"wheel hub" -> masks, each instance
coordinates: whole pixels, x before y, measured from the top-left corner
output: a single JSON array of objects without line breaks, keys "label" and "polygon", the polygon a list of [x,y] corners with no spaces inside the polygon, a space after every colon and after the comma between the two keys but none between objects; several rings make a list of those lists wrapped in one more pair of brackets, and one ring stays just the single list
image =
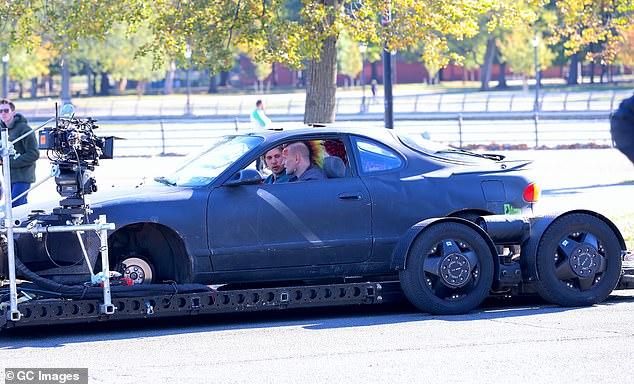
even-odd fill
[{"label": "wheel hub", "polygon": [[471,265],[468,259],[463,254],[455,253],[446,256],[441,262],[440,267],[440,275],[446,286],[458,288],[466,285],[469,281],[470,277]]},{"label": "wheel hub", "polygon": [[122,262],[123,266],[123,277],[132,280],[134,285],[151,283],[153,276],[152,268],[145,260],[138,258],[133,258],[126,259]]},{"label": "wheel hub", "polygon": [[572,269],[575,274],[582,278],[590,277],[597,273],[600,267],[600,256],[596,248],[588,244],[581,244],[572,251],[569,261]]}]

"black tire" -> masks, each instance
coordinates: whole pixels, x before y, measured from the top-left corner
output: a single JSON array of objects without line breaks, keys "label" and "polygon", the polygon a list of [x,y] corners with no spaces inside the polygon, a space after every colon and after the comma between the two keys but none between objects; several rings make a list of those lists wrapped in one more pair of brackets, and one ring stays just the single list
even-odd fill
[{"label": "black tire", "polygon": [[[423,312],[446,315],[466,313],[480,305],[488,295],[493,280],[494,265],[492,252],[484,238],[475,230],[463,224],[452,222],[442,222],[424,230],[414,241],[407,256],[406,270],[401,270],[399,276],[402,289],[411,303]],[[443,275],[442,270],[449,272]]]},{"label": "black tire", "polygon": [[562,216],[556,219],[545,232],[540,240],[537,251],[536,262],[538,277],[535,287],[541,297],[552,303],[564,306],[586,306],[599,303],[606,299],[616,286],[620,277],[622,264],[620,243],[617,236],[609,225],[599,218],[588,214],[579,213]]}]

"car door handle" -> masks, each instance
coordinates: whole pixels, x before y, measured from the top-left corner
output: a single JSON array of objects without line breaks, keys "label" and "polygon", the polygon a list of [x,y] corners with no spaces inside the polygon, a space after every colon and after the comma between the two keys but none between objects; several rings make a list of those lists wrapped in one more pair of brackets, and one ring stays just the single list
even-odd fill
[{"label": "car door handle", "polygon": [[341,199],[346,200],[360,200],[363,198],[362,197],[361,193],[356,192],[352,192],[348,193],[341,193],[337,196]]}]

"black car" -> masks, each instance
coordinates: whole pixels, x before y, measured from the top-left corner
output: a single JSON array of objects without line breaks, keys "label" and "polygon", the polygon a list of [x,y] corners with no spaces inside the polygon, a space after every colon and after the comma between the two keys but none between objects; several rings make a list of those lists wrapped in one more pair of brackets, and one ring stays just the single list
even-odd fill
[{"label": "black car", "polygon": [[[425,139],[419,134],[404,134],[382,129],[347,129],[305,128],[296,130],[262,131],[218,137],[205,150],[189,158],[175,172],[156,178],[156,182],[125,190],[100,191],[92,196],[93,219],[104,213],[117,226],[108,239],[111,265],[136,283],[174,281],[179,283],[198,282],[207,284],[258,283],[281,281],[324,281],[355,277],[368,279],[398,276],[391,262],[395,246],[411,226],[427,218],[450,216],[473,220],[481,215],[502,214],[530,214],[540,191],[526,174],[527,161],[508,161],[498,155],[485,155],[449,148]],[[16,241],[17,256],[27,267],[41,275],[62,281],[85,281],[88,274],[76,235],[69,233],[52,233],[41,236],[20,235]],[[262,183],[267,173],[262,157],[270,149],[301,141],[308,145],[313,165],[323,167],[328,178],[324,180],[270,184]],[[98,241],[94,235],[85,234],[85,244],[92,262],[98,267]],[[16,209],[14,215],[26,221],[27,212]]]}]

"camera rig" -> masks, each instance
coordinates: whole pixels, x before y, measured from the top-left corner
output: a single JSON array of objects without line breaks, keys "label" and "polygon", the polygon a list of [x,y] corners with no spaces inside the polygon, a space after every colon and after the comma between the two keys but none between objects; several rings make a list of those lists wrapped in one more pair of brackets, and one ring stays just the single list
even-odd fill
[{"label": "camera rig", "polygon": [[[114,224],[107,222],[105,215],[101,215],[93,224],[82,224],[83,218],[91,212],[85,200],[85,195],[96,191],[96,182],[92,174],[100,158],[112,158],[113,138],[99,138],[94,134],[95,122],[92,118],[82,119],[74,118],[74,108],[70,105],[65,105],[60,112],[66,117],[59,117],[56,107],[55,126],[51,128],[45,128],[39,132],[39,149],[46,149],[53,168],[50,178],[54,176],[58,193],[63,197],[59,206],[53,209],[52,214],[47,214],[43,211],[33,211],[25,224],[13,220],[12,205],[12,196],[7,188],[2,189],[5,215],[4,222],[0,227],[0,253],[6,256],[9,284],[9,296],[10,308],[6,314],[10,321],[20,321],[21,315],[17,308],[17,282],[16,267],[25,276],[43,286],[50,286],[53,282],[33,273],[16,258],[14,246],[14,234],[31,234],[35,236],[55,232],[72,232],[76,233],[93,284],[102,284],[103,302],[100,306],[100,314],[112,314],[115,310],[111,300],[109,279],[111,275],[109,268],[108,254],[107,231],[114,229]],[[49,121],[12,141],[8,137],[8,130],[2,129],[0,133],[4,186],[11,185],[9,161],[15,153],[13,144],[27,137],[53,120]],[[100,248],[102,271],[95,275],[92,266],[95,260],[91,260],[84,246],[81,234],[87,231],[95,231],[100,240]],[[0,262],[4,264],[2,256]]]},{"label": "camera rig", "polygon": [[91,118],[82,119],[71,116],[67,118],[57,116],[55,126],[51,128],[45,128],[39,132],[39,148],[47,150],[47,155],[52,164],[58,193],[65,198],[60,201],[60,206],[52,212],[57,215],[83,215],[86,211],[85,195],[90,194],[97,191],[97,185],[92,173],[99,164],[99,159],[108,159],[113,157],[113,137],[97,137],[93,131],[98,127],[95,120]]}]

